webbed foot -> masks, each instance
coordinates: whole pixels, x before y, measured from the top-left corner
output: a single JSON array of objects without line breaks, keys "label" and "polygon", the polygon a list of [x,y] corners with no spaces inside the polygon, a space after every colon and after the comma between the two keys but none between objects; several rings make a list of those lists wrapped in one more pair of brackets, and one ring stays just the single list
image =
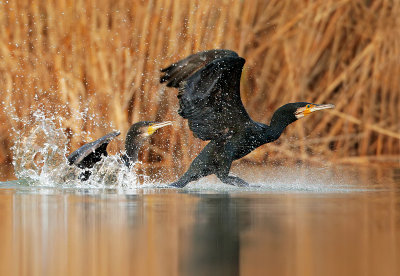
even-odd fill
[{"label": "webbed foot", "polygon": [[186,183],[180,182],[181,181],[178,181],[174,182],[168,185],[169,187],[176,188],[182,188],[186,186]]},{"label": "webbed foot", "polygon": [[224,177],[219,177],[219,178],[223,183],[236,186],[239,187],[248,187],[250,186],[247,182],[240,178],[236,176],[229,175]]}]

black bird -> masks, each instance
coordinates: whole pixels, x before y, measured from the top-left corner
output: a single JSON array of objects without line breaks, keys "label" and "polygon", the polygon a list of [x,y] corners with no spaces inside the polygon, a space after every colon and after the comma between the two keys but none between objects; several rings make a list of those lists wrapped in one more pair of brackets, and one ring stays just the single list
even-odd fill
[{"label": "black bird", "polygon": [[223,183],[239,186],[249,186],[246,182],[240,178],[229,174],[232,162],[243,157],[261,145],[277,140],[287,126],[298,119],[318,110],[334,108],[332,104],[319,105],[305,102],[288,103],[277,109],[272,117],[270,125],[266,125],[252,120],[246,111],[240,97],[240,77],[245,60],[232,51],[219,49],[200,52],[189,56],[161,70],[163,74],[160,79],[161,84],[165,82],[168,87],[174,87],[179,89],[178,98],[180,107],[178,111],[179,115],[188,120],[189,126],[194,136],[206,141],[211,140],[194,160],[185,174],[171,185],[177,187],[183,187],[190,182],[214,173]]},{"label": "black bird", "polygon": [[[97,140],[84,145],[69,155],[67,158],[70,165],[75,165],[82,169],[86,170],[80,175],[81,180],[87,180],[91,173],[87,169],[91,168],[104,157],[108,155],[106,149],[110,141],[121,133],[118,131],[114,131],[104,136]],[[142,121],[132,125],[127,133],[125,143],[125,153],[121,156],[126,166],[130,167],[138,158],[139,151],[145,140],[149,137],[158,129],[173,124],[169,121],[160,123],[148,121]]]}]

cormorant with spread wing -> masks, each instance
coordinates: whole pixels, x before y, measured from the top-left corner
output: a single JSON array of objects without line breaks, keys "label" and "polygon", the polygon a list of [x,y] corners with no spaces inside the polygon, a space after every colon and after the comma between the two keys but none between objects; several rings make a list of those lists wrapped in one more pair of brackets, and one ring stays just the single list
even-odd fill
[{"label": "cormorant with spread wing", "polygon": [[[69,155],[67,158],[70,165],[75,165],[82,169],[86,170],[80,175],[81,180],[87,180],[90,176],[91,172],[87,169],[91,168],[105,156],[107,156],[107,147],[109,142],[119,135],[120,135],[120,131],[114,131],[102,137],[97,140],[84,145]],[[148,121],[142,121],[132,125],[127,133],[125,143],[125,153],[121,157],[126,166],[130,167],[133,163],[137,161],[139,151],[145,140],[153,134],[158,129],[172,124],[170,121],[159,123]]]},{"label": "cormorant with spread wing", "polygon": [[161,84],[165,82],[168,87],[178,88],[179,109],[177,113],[187,120],[190,128],[194,136],[206,141],[210,141],[192,163],[184,175],[170,186],[183,187],[189,183],[207,175],[215,174],[224,183],[239,186],[248,186],[247,182],[238,177],[229,175],[232,162],[243,157],[261,145],[277,140],[288,125],[300,118],[319,110],[334,108],[333,104],[325,104],[321,105],[305,102],[287,103],[276,110],[272,117],[270,125],[263,124],[252,120],[246,111],[240,97],[240,80],[242,70],[245,60],[230,50],[217,49],[200,52],[189,56],[161,70],[163,74],[160,79]]}]

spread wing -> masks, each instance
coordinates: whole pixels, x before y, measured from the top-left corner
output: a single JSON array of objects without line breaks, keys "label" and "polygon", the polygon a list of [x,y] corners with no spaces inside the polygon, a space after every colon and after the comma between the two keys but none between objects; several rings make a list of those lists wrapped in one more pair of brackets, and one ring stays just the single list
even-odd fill
[{"label": "spread wing", "polygon": [[[174,87],[179,86],[179,91],[178,95],[180,107],[178,113],[184,118],[188,119],[189,125],[195,136],[203,140],[210,140],[225,139],[236,132],[240,131],[248,124],[252,122],[244,107],[240,97],[240,79],[242,70],[245,60],[232,51],[222,50],[211,50],[193,55],[163,70],[165,74],[160,81],[166,81]],[[205,66],[200,66],[199,62],[205,55],[207,62]],[[172,67],[171,71],[167,69]],[[214,59],[210,60],[213,55]]]},{"label": "spread wing", "polygon": [[160,79],[161,83],[167,82],[167,87],[172,87],[179,88],[179,84],[200,69],[208,64],[214,60],[226,57],[238,57],[237,53],[233,51],[229,50],[219,49],[210,50],[204,51],[191,55],[186,58],[179,61],[173,64],[168,67],[161,70],[163,74]]},{"label": "spread wing", "polygon": [[81,168],[89,168],[93,167],[93,165],[101,160],[103,156],[107,156],[107,152],[106,149],[110,141],[114,139],[116,136],[121,135],[119,131],[108,133],[108,134],[95,141],[86,144],[81,147],[69,155],[67,158],[70,165],[74,164],[75,165]]}]

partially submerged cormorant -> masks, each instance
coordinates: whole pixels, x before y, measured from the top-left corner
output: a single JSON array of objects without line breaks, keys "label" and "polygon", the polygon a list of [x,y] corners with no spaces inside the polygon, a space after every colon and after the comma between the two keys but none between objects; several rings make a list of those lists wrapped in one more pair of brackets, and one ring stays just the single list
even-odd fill
[{"label": "partially submerged cormorant", "polygon": [[270,125],[266,125],[252,120],[246,111],[240,97],[240,80],[242,70],[245,60],[232,51],[219,49],[200,52],[189,56],[161,70],[163,74],[160,79],[161,84],[165,82],[168,87],[174,87],[179,89],[178,98],[180,107],[178,111],[179,115],[188,120],[189,126],[194,136],[206,141],[210,141],[192,163],[184,175],[171,185],[177,187],[183,187],[189,183],[207,175],[215,174],[224,183],[239,186],[249,186],[246,182],[240,178],[229,174],[232,162],[243,157],[261,145],[277,140],[288,125],[300,118],[319,110],[334,108],[333,104],[325,104],[321,105],[304,102],[289,103],[282,106],[276,110],[272,117]]},{"label": "partially submerged cormorant", "polygon": [[[160,123],[148,121],[142,121],[132,125],[127,133],[125,141],[125,153],[121,157],[125,165],[129,167],[138,159],[138,153],[145,140],[149,137],[158,129],[173,124],[169,121]],[[91,168],[105,156],[107,156],[107,147],[110,141],[121,133],[118,131],[114,131],[104,136],[97,140],[84,145],[69,155],[67,158],[70,165],[75,165],[82,169],[87,169]],[[91,171],[87,170],[82,173],[81,178],[83,180],[88,180]]]}]

